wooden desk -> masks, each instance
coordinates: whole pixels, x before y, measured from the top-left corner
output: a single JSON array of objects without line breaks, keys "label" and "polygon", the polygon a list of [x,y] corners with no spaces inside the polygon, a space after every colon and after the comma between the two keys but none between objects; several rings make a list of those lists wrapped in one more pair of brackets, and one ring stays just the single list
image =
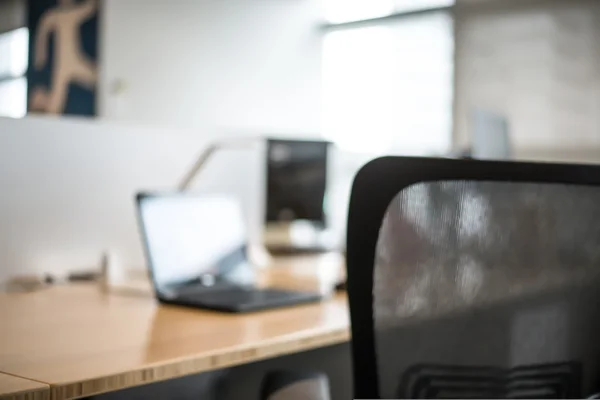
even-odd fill
[{"label": "wooden desk", "polygon": [[50,397],[49,385],[13,376],[0,373],[0,400],[48,400]]},{"label": "wooden desk", "polygon": [[[0,294],[0,319],[4,322],[0,328],[0,371],[49,384],[53,400],[91,395],[250,362],[258,360],[344,342],[349,339],[349,319],[346,298],[342,293],[320,303],[248,314],[229,314],[159,305],[151,298],[102,294],[95,285],[71,285],[54,287],[27,294]],[[304,276],[309,265],[295,262],[288,267],[299,272],[304,264]],[[284,268],[274,268],[272,276],[281,278]]]}]

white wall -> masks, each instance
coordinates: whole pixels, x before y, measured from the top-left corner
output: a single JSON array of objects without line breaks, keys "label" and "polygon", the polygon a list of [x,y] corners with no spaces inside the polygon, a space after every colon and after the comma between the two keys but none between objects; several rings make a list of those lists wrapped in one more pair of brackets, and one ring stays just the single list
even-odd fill
[{"label": "white wall", "polygon": [[[320,94],[321,42],[317,24],[319,17],[318,0],[105,0],[103,4],[101,53],[102,75],[100,85],[100,115],[106,119],[139,122],[192,128],[204,137],[218,135],[221,131],[318,134],[320,122]],[[119,94],[114,90],[120,83],[124,90]]]},{"label": "white wall", "polygon": [[[134,194],[140,190],[171,190],[200,153],[206,141],[195,133],[170,129],[153,129],[124,124],[102,123],[81,119],[28,117],[23,119],[0,118],[0,252],[0,282],[13,273],[42,272],[57,273],[98,266],[102,249],[113,248],[127,267],[142,267],[144,264],[134,211]],[[257,228],[262,215],[260,192],[262,181],[260,151],[241,149],[217,153],[195,182],[194,189],[200,191],[226,193],[236,196],[243,202],[244,210],[252,227]]]},{"label": "white wall", "polygon": [[455,25],[456,33],[455,141],[462,146],[468,144],[470,134],[469,115],[471,108],[478,107],[502,113],[508,117],[518,158],[566,161],[585,161],[600,162],[600,40],[600,2],[593,0],[548,0],[544,1],[505,1],[457,8]]}]

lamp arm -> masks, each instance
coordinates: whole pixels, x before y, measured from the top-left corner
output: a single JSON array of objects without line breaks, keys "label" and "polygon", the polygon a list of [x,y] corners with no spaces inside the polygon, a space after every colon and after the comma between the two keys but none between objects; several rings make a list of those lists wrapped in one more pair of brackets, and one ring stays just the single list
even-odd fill
[{"label": "lamp arm", "polygon": [[178,191],[183,191],[187,190],[195,177],[197,176],[207,163],[213,154],[219,150],[235,148],[244,148],[249,147],[261,138],[253,137],[255,138],[235,138],[210,144],[200,155],[181,181],[177,187]]},{"label": "lamp arm", "polygon": [[215,151],[217,150],[218,146],[214,144],[208,146],[200,155],[190,170],[186,173],[184,177],[181,181],[178,186],[178,191],[184,191],[188,189],[191,183],[195,177],[200,171],[210,158]]}]

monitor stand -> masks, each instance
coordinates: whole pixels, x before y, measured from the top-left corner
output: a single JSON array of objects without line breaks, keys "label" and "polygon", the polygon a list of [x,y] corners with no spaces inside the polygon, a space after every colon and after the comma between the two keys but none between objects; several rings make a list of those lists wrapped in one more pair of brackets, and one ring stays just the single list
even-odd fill
[{"label": "monitor stand", "polygon": [[264,230],[263,239],[264,246],[271,254],[280,256],[287,255],[319,254],[332,251],[332,247],[329,243],[328,236],[326,230],[309,221],[293,221],[289,222],[273,222],[267,223]]}]

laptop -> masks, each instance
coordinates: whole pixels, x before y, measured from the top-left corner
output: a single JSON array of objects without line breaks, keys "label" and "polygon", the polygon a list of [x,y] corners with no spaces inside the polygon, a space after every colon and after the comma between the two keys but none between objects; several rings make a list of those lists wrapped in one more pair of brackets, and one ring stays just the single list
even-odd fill
[{"label": "laptop", "polygon": [[318,293],[304,292],[257,287],[255,269],[248,260],[246,228],[240,206],[233,198],[220,195],[206,195],[179,193],[163,194],[139,193],[136,197],[137,211],[142,240],[156,296],[159,302],[229,312],[248,312],[317,301],[322,297]]}]

